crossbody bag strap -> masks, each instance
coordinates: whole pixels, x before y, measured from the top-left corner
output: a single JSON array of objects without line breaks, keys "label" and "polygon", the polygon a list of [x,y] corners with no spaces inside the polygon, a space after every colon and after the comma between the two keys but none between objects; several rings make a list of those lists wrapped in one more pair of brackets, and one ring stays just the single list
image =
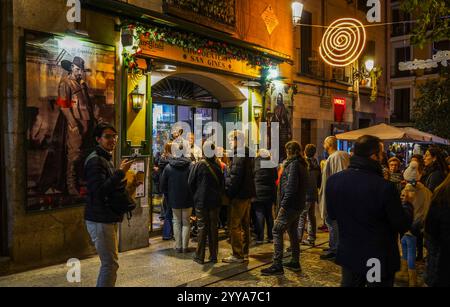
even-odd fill
[{"label": "crossbody bag strap", "polygon": [[205,165],[206,165],[208,169],[213,176],[216,181],[220,187],[220,181],[217,175],[214,171],[211,166],[207,160],[203,160]]}]

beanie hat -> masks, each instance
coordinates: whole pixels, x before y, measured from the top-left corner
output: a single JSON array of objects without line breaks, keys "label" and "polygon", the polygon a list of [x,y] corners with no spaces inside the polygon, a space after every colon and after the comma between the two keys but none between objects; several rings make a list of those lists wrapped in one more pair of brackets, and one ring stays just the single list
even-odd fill
[{"label": "beanie hat", "polygon": [[409,165],[407,169],[405,170],[403,175],[404,179],[408,182],[414,182],[419,180],[419,173],[418,168],[419,170],[419,165],[416,161],[412,161]]}]

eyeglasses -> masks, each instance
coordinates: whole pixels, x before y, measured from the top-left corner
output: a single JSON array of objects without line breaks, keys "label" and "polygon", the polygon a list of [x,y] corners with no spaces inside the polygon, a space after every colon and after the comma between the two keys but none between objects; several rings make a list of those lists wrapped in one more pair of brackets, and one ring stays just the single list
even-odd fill
[{"label": "eyeglasses", "polygon": [[116,142],[118,139],[118,135],[116,134],[104,134],[101,136],[107,140],[113,140],[113,138]]}]

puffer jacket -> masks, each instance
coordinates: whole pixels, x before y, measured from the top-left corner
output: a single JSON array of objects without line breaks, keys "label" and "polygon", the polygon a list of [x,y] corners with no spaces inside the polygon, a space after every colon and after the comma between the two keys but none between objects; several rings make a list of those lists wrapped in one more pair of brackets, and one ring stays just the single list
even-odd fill
[{"label": "puffer jacket", "polygon": [[175,209],[185,209],[193,207],[193,202],[192,195],[189,188],[188,179],[192,166],[192,162],[189,158],[181,157],[179,158],[170,158],[168,165],[164,169],[161,179],[161,190],[167,197],[167,203],[170,208]]},{"label": "puffer jacket", "polygon": [[305,207],[306,193],[308,182],[307,165],[296,156],[295,158],[289,159],[284,162],[283,171],[280,181],[280,208],[282,208],[289,212],[295,212],[302,211]]},{"label": "puffer jacket", "polygon": [[224,191],[224,179],[221,167],[217,162],[216,159],[204,159],[195,164],[190,173],[188,181],[190,189],[193,195],[194,207],[199,209],[206,208],[211,209],[219,207],[222,205],[222,199]]},{"label": "puffer jacket", "polygon": [[270,161],[270,157],[263,158],[258,156],[255,160],[255,170],[254,174],[256,194],[256,202],[270,202],[274,203],[276,199],[276,191],[277,193],[276,183],[278,175],[277,172],[277,167],[269,168],[261,168],[261,161]]},{"label": "puffer jacket", "polygon": [[116,193],[126,193],[125,189],[125,185],[123,181],[125,177],[125,173],[121,170],[116,170],[112,162],[112,155],[99,146],[95,148],[96,155],[89,159],[85,165],[84,170],[84,174],[87,181],[87,204],[85,208],[85,220],[100,223],[115,223],[123,221],[123,215],[116,214],[111,208],[110,201]]},{"label": "puffer jacket", "polygon": [[225,183],[227,196],[231,199],[250,199],[256,196],[256,193],[254,179],[254,158],[251,157],[250,153],[250,149],[246,147],[245,150],[245,157],[238,157],[238,153],[235,153],[231,163],[230,169],[227,175]]}]

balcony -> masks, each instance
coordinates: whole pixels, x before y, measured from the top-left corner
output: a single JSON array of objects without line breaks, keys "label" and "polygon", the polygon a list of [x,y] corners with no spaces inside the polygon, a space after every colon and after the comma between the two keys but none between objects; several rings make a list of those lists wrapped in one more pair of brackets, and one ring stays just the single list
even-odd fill
[{"label": "balcony", "polygon": [[298,47],[297,52],[297,71],[299,75],[322,80],[324,77],[324,63],[317,51],[299,49]]}]

